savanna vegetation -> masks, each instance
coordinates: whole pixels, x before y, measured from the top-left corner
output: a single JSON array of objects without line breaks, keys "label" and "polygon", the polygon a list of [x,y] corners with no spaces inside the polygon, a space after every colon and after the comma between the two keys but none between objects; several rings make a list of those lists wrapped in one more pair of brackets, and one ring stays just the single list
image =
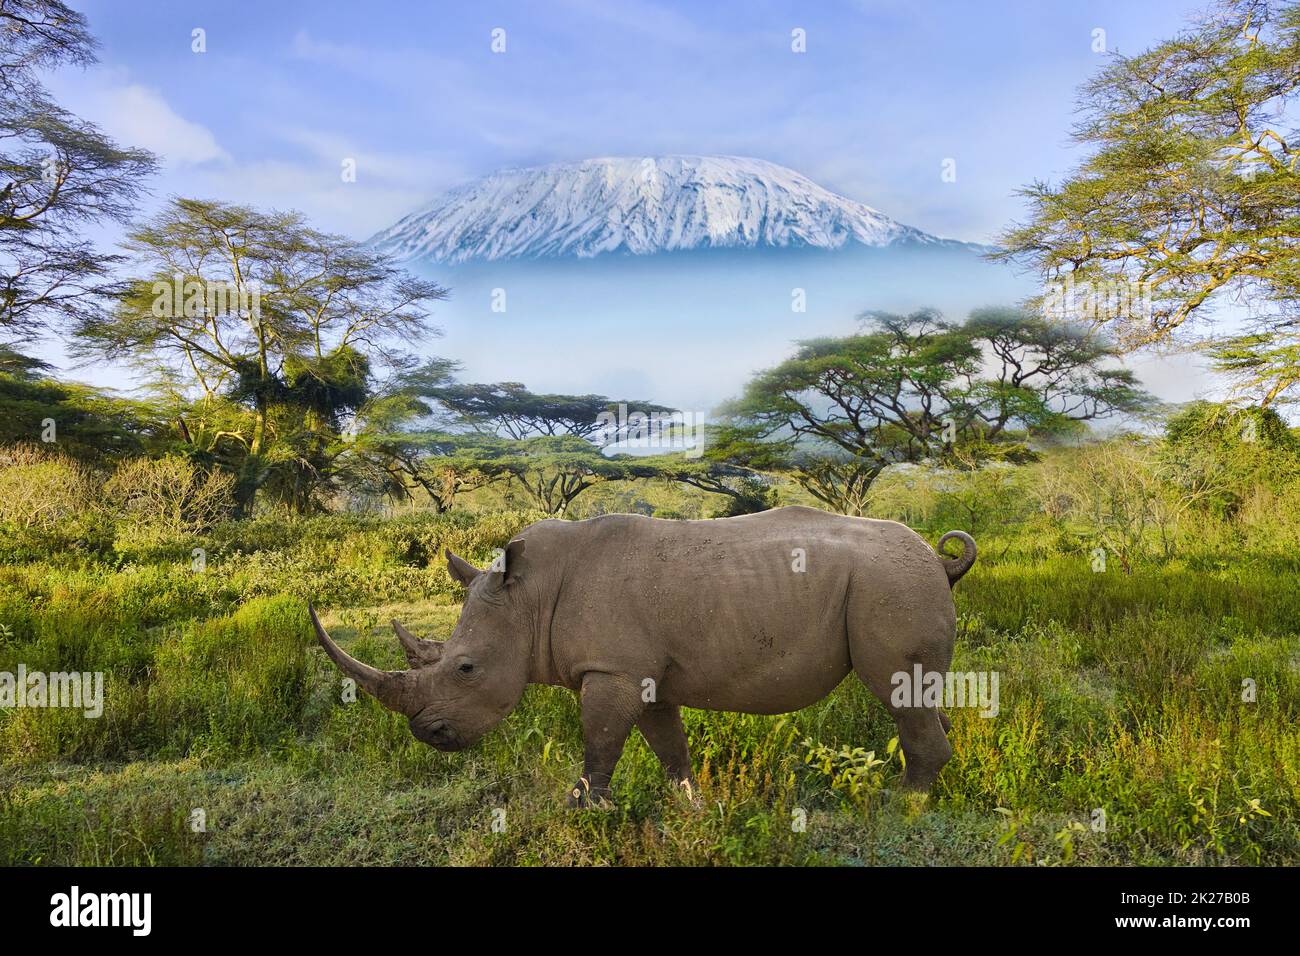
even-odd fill
[{"label": "savanna vegetation", "polygon": [[[960,629],[955,669],[999,671],[1002,703],[995,719],[954,710],[954,757],[927,804],[887,796],[899,770],[888,714],[852,677],[820,705],[782,718],[687,712],[700,790],[696,803],[667,788],[655,758],[635,734],[615,780],[615,809],[569,812],[561,799],[582,758],[576,699],[566,690],[531,687],[519,709],[473,751],[442,755],[412,738],[403,720],[366,697],[345,703],[338,674],[315,646],[304,609],[310,597],[353,655],[394,668],[402,657],[386,622],[396,617],[419,633],[444,639],[455,624],[460,596],[438,555],[447,546],[482,563],[541,512],[507,508],[489,491],[471,493],[454,510],[202,520],[204,503],[233,492],[173,460],[127,463],[104,482],[60,454],[12,453],[3,469],[5,550],[0,568],[0,668],[104,671],[106,712],[96,721],[65,710],[8,710],[0,720],[3,789],[0,853],[7,862],[82,863],[1193,863],[1293,863],[1300,858],[1300,673],[1299,660],[1300,453],[1295,435],[1270,415],[1202,406],[1181,413],[1160,439],[1127,437],[1051,451],[1035,462],[973,469],[927,465],[891,469],[877,482],[869,513],[905,520],[929,537],[957,525],[979,537],[982,559],[956,590]],[[581,498],[571,517],[614,511],[706,516],[727,500],[663,479],[609,482]],[[777,482],[777,502],[809,500],[797,483]],[[47,493],[28,505],[8,490],[37,485]],[[193,810],[203,809],[205,832],[193,832]]]},{"label": "savanna vegetation", "polygon": [[[179,196],[128,228],[120,252],[100,253],[79,238],[86,222],[126,222],[154,158],[117,145],[55,104],[38,81],[40,68],[94,57],[84,18],[55,0],[4,0],[0,94],[0,353],[0,672],[102,672],[103,715],[61,707],[0,708],[0,862],[10,864],[1296,864],[1300,850],[1300,435],[1283,414],[1295,393],[1288,316],[1296,234],[1290,148],[1265,120],[1295,78],[1293,7],[1233,2],[1187,37],[1106,71],[1091,90],[1084,137],[1103,157],[1060,187],[1034,187],[1031,220],[1008,237],[1006,249],[1054,278],[1151,283],[1159,289],[1144,338],[1158,340],[1239,280],[1275,304],[1267,326],[1207,346],[1251,386],[1233,401],[1163,408],[1122,364],[1135,327],[1027,306],[980,309],[967,316],[864,314],[854,334],[812,339],[751,380],[702,433],[651,398],[536,393],[519,382],[464,382],[457,362],[415,352],[437,334],[432,311],[448,290],[294,214]],[[957,587],[957,670],[1000,674],[997,715],[952,709],[954,756],[928,799],[896,793],[901,760],[887,712],[852,676],[821,704],[783,717],[686,712],[699,790],[694,799],[668,787],[649,748],[634,734],[615,777],[613,807],[570,812],[561,800],[582,759],[577,702],[569,691],[538,687],[475,749],[444,755],[415,740],[400,717],[348,689],[312,639],[307,600],[353,656],[384,667],[401,666],[391,618],[427,637],[449,636],[463,596],[442,563],[446,548],[482,564],[531,521],[630,511],[679,521],[739,514],[794,503],[905,522],[932,542],[952,527],[976,536],[981,560]],[[66,380],[32,346],[53,329],[79,358],[131,367],[141,387],[129,397]],[[1133,126],[1177,132],[1157,163]],[[1184,178],[1202,176],[1203,208],[1184,209]],[[1249,178],[1214,164],[1258,165]]]}]

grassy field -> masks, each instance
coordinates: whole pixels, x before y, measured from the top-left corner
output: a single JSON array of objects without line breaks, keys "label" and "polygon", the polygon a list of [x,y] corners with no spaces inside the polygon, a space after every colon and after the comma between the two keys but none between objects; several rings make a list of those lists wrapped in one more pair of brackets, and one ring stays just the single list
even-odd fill
[{"label": "grassy field", "polygon": [[[105,713],[95,720],[69,710],[0,710],[0,864],[1018,864],[1294,864],[1300,861],[1300,602],[1295,563],[1236,554],[1208,555],[1095,574],[1086,555],[1041,544],[1051,538],[1017,528],[1015,539],[981,538],[982,559],[956,589],[960,633],[954,669],[999,671],[1002,706],[994,719],[953,711],[953,757],[928,801],[893,793],[900,769],[888,746],[895,730],[885,711],[852,676],[818,706],[779,718],[695,711],[685,714],[701,793],[693,802],[667,788],[655,758],[635,733],[615,776],[616,808],[574,812],[562,799],[580,767],[581,745],[576,700],[568,691],[534,686],[508,721],[471,751],[443,755],[412,739],[403,720],[368,698],[342,703],[338,674],[313,642],[304,601],[323,607],[325,624],[355,656],[396,668],[401,654],[386,622],[396,616],[418,633],[446,638],[456,622],[458,594],[437,557],[446,546],[480,562],[538,515],[516,511],[481,516],[333,517],[230,523],[202,538],[121,545],[114,554],[9,550],[0,566],[0,670],[104,671]],[[1242,700],[1245,679],[1255,682],[1255,701]]]}]

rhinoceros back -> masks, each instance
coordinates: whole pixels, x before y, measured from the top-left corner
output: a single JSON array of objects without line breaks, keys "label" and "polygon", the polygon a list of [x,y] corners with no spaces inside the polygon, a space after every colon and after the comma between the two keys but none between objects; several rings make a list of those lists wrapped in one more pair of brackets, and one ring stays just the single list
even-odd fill
[{"label": "rhinoceros back", "polygon": [[917,535],[898,523],[840,516],[797,506],[736,518],[703,521],[670,521],[613,514],[581,522],[546,522],[563,540],[563,548],[548,547],[559,590],[549,650],[564,684],[586,669],[615,670],[641,683],[650,677],[658,693],[687,706],[777,714],[805,706],[825,696],[850,670],[849,620],[894,622],[933,615],[939,628],[953,617],[948,578],[937,556]]}]

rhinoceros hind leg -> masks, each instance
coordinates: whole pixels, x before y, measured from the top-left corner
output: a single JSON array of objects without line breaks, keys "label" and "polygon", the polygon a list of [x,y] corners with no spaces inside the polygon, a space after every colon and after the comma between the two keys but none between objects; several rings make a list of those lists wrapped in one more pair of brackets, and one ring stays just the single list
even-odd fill
[{"label": "rhinoceros hind leg", "polygon": [[901,746],[906,759],[906,767],[901,785],[909,790],[928,790],[952,755],[952,748],[947,738],[951,722],[940,707],[911,704],[903,706],[896,702],[894,691],[900,678],[911,680],[919,663],[924,674],[946,674],[951,662],[951,640],[926,644],[918,642],[925,650],[920,661],[915,656],[896,653],[891,655],[888,648],[882,649],[879,643],[862,641],[853,647],[853,661],[856,673],[868,688],[886,707],[895,721]]},{"label": "rhinoceros hind leg", "polygon": [[664,703],[649,704],[637,720],[637,726],[660,761],[670,781],[680,786],[687,786],[692,791],[696,788],[691,770],[688,741],[681,721],[680,708],[676,705]]},{"label": "rhinoceros hind leg", "polygon": [[952,756],[952,749],[938,715],[937,708],[914,707],[893,709],[893,714],[899,733],[900,744],[906,759],[906,768],[901,786],[907,790],[929,791],[940,771]]}]

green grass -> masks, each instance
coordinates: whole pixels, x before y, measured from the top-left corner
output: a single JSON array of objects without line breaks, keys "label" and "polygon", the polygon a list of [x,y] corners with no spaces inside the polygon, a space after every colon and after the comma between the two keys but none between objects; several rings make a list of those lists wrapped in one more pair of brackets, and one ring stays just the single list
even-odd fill
[{"label": "green grass", "polygon": [[[882,708],[852,677],[817,706],[780,718],[688,711],[686,721],[700,787],[695,802],[669,789],[643,740],[634,735],[618,768],[613,809],[569,812],[562,796],[580,769],[581,743],[574,695],[555,688],[531,687],[515,714],[471,751],[443,755],[413,740],[402,719],[367,698],[343,704],[338,673],[314,645],[304,609],[307,596],[325,608],[325,623],[356,656],[394,667],[401,659],[386,622],[396,616],[417,632],[445,638],[456,621],[455,593],[438,557],[447,545],[480,562],[537,516],[513,511],[485,517],[331,518],[226,525],[207,537],[137,553],[12,559],[0,567],[0,670],[104,670],[107,708],[97,721],[59,710],[0,710],[0,863],[70,864],[915,864],[1296,864],[1300,859],[1300,600],[1293,563],[1214,555],[1094,575],[1085,556],[981,543],[985,556],[957,590],[960,625],[956,670],[998,670],[1002,708],[995,719],[954,711],[953,757],[928,801],[895,793],[900,766],[888,747],[895,729]],[[192,548],[205,548],[206,568],[192,570]],[[1098,809],[1105,813],[1105,832],[1089,827]],[[1257,699],[1242,701],[1247,678]]]}]

